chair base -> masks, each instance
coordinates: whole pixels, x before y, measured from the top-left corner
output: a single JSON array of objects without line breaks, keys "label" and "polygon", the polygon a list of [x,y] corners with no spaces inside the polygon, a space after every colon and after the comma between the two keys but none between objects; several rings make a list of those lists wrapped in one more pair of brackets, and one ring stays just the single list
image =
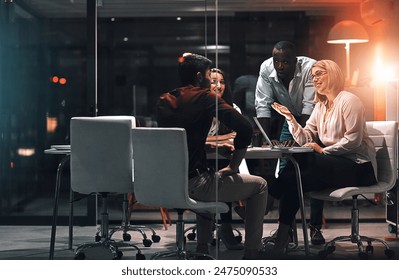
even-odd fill
[{"label": "chair base", "polygon": [[[318,253],[319,257],[324,258],[331,254],[335,251],[335,242],[349,242],[357,244],[358,250],[358,257],[362,259],[367,259],[369,255],[373,254],[375,248],[372,246],[372,242],[378,242],[385,246],[384,252],[387,257],[391,258],[395,255],[394,251],[390,249],[389,245],[384,241],[380,239],[372,238],[365,236],[361,236],[359,233],[359,215],[358,202],[357,195],[352,196],[351,222],[351,234],[348,236],[341,236],[337,237],[330,241],[326,243],[323,250]],[[365,248],[362,242],[367,242],[367,246]]]},{"label": "chair base", "polygon": [[[126,224],[111,229],[109,234],[110,238],[111,238],[114,233],[121,231],[123,232],[122,237],[124,241],[130,241],[131,239],[131,235],[127,232],[132,231],[140,232],[143,238],[143,245],[146,247],[150,247],[152,244],[152,242],[157,243],[160,241],[161,237],[150,227],[142,225],[136,225]],[[152,233],[151,240],[149,239],[148,238],[144,230],[147,229],[151,231]],[[99,233],[96,234],[96,240],[99,236]]]},{"label": "chair base", "polygon": [[[349,242],[357,244],[358,250],[358,257],[361,259],[367,259],[371,255],[372,255],[374,251],[374,246],[373,248],[372,242],[378,242],[385,246],[384,254],[389,258],[394,258],[395,253],[389,246],[385,241],[378,239],[365,236],[359,236],[355,237],[350,235],[351,236],[341,236],[337,237],[330,241],[325,244],[324,249],[319,252],[319,257],[326,258],[330,254],[334,252],[336,248],[335,243],[338,242]],[[367,247],[364,246],[363,242],[367,242]]]},{"label": "chair base", "polygon": [[[123,254],[121,250],[118,249],[121,247],[130,247],[137,250],[136,259],[139,260],[144,260],[145,256],[141,252],[141,251],[138,247],[134,245],[121,242],[117,242],[112,240],[102,240],[98,242],[92,242],[80,244],[75,251],[75,255],[74,260],[81,260],[86,259],[88,254],[84,252],[89,250],[94,249],[94,250],[99,249],[107,251],[111,254],[111,259],[117,260],[122,258]],[[100,254],[97,253],[94,259],[103,259]]]},{"label": "chair base", "polygon": [[214,259],[211,255],[207,254],[187,251],[185,248],[186,241],[184,236],[185,232],[184,227],[185,224],[183,218],[184,209],[177,209],[177,213],[178,217],[176,221],[176,250],[172,251],[165,251],[154,253],[151,257],[152,260],[164,258],[174,258],[179,260],[200,259],[209,259],[213,260]]},{"label": "chair base", "polygon": [[[131,235],[127,232],[131,231],[135,231],[140,232],[143,238],[143,245],[146,247],[150,247],[152,244],[152,242],[157,243],[161,240],[160,236],[156,234],[156,233],[152,227],[141,225],[131,225],[129,221],[130,221],[130,217],[131,213],[129,209],[128,195],[124,194],[123,204],[122,209],[123,207],[122,225],[118,227],[112,228],[109,233],[110,240],[115,232],[123,231],[123,241],[131,241]],[[151,237],[152,241],[148,239],[144,229],[149,229],[152,233]],[[96,241],[99,241],[101,239],[99,230],[96,234]]]},{"label": "chair base", "polygon": [[89,242],[79,245],[75,251],[75,259],[86,259],[86,255],[83,250],[96,249],[94,248],[102,249],[111,253],[112,255],[112,259],[122,259],[123,253],[117,248],[122,247],[130,247],[137,250],[136,259],[142,260],[146,257],[142,254],[140,249],[135,245],[123,242],[118,242],[111,239],[109,235],[109,230],[108,207],[108,193],[101,193],[102,202],[101,217],[101,223],[100,232],[96,236],[96,242]]}]

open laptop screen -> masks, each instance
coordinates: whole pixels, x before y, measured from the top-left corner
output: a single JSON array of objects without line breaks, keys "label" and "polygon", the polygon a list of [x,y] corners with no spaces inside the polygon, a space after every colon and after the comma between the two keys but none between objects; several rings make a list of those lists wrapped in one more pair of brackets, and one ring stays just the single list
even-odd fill
[{"label": "open laptop screen", "polygon": [[309,152],[314,150],[310,147],[296,147],[292,146],[292,144],[296,142],[293,141],[291,145],[288,146],[284,146],[274,145],[259,122],[260,121],[256,118],[258,117],[253,117],[253,119],[255,123],[259,129],[266,141],[269,146],[274,149],[285,150],[289,150],[292,152]]},{"label": "open laptop screen", "polygon": [[270,147],[274,147],[274,144],[273,146],[272,142],[268,136],[259,122],[260,121],[256,118],[258,117],[253,117],[253,119],[255,123],[259,129],[266,141],[269,146],[270,144]]}]

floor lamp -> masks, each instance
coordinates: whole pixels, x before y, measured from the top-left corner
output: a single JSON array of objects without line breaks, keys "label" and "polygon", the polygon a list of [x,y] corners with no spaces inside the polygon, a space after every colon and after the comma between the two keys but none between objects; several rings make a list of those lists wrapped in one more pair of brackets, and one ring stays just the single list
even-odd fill
[{"label": "floor lamp", "polygon": [[345,44],[346,56],[346,78],[348,82],[351,76],[350,73],[350,44],[359,43],[365,43],[369,41],[367,32],[363,26],[356,22],[351,20],[343,20],[334,25],[331,29],[328,35],[327,43],[334,44]]}]

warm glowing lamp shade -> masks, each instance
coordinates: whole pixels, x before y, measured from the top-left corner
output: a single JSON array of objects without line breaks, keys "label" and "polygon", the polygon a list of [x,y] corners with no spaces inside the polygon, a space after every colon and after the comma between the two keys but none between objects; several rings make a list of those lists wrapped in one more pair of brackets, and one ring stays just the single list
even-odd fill
[{"label": "warm glowing lamp shade", "polygon": [[329,33],[327,42],[333,44],[359,43],[364,43],[369,41],[369,38],[367,32],[362,25],[354,21],[348,20],[343,21],[339,22],[332,27]]},{"label": "warm glowing lamp shade", "polygon": [[331,29],[328,35],[327,43],[334,44],[345,44],[346,54],[346,72],[347,80],[350,80],[350,44],[357,43],[365,43],[369,41],[369,38],[367,32],[362,25],[354,21],[350,20],[343,20],[334,25]]}]

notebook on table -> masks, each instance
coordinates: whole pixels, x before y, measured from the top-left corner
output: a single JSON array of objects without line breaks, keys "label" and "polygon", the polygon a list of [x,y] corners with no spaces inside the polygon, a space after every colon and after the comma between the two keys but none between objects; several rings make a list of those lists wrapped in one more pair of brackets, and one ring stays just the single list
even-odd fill
[{"label": "notebook on table", "polygon": [[272,149],[285,151],[294,152],[310,152],[314,150],[310,147],[306,147],[290,146],[282,146],[274,144],[272,142],[259,122],[257,118],[258,117],[253,117],[253,119],[255,123],[259,129],[261,133],[265,139],[267,143]]},{"label": "notebook on table", "polygon": [[71,146],[69,145],[51,145],[52,150],[53,149],[60,150],[70,150],[71,148]]}]

